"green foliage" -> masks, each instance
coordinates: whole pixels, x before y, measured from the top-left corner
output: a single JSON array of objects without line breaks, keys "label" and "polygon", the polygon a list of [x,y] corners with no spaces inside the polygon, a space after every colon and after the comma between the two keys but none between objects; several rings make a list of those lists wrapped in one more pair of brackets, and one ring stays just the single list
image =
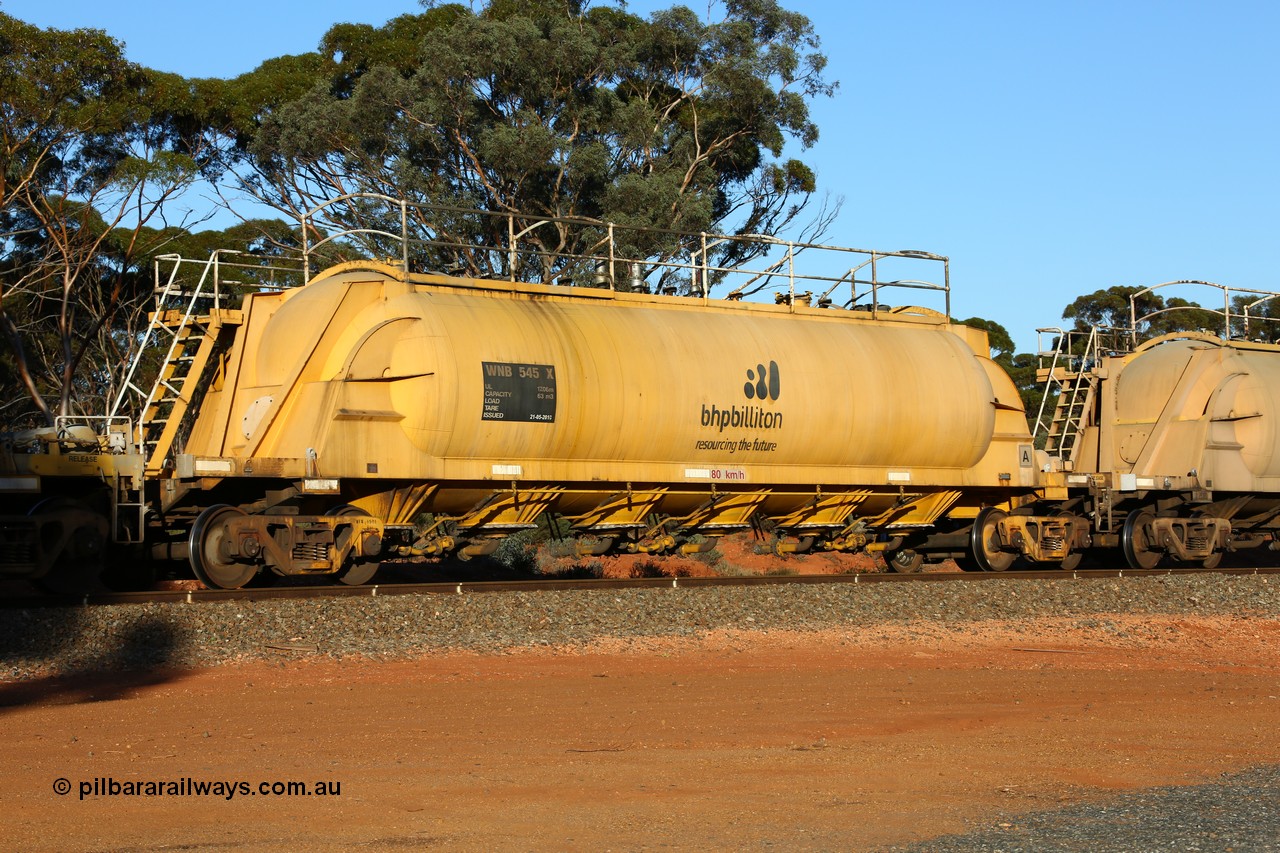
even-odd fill
[{"label": "green foliage", "polygon": [[[12,424],[81,411],[102,412],[119,387],[120,367],[131,358],[150,298],[151,258],[161,252],[206,258],[211,248],[239,248],[251,282],[282,284],[267,266],[304,243],[298,228],[271,220],[193,236],[190,219],[173,220],[173,202],[198,179],[227,180],[288,214],[290,221],[319,202],[352,192],[376,192],[430,203],[689,230],[779,231],[793,221],[817,186],[812,169],[797,159],[779,159],[788,139],[807,147],[817,138],[807,103],[834,90],[821,78],[825,63],[808,20],[767,0],[729,1],[722,20],[707,22],[680,6],[641,19],[620,7],[594,7],[574,0],[496,1],[480,7],[429,3],[421,14],[401,15],[381,27],[338,23],[312,54],[278,57],[233,80],[191,80],[142,68],[125,60],[120,44],[99,30],[40,30],[0,12],[0,225],[4,240],[0,268],[0,419]],[[498,245],[505,237],[505,224],[463,214],[412,223],[416,233],[470,246]],[[339,227],[399,232],[397,214],[363,201],[306,236],[311,246]],[[526,239],[539,251],[580,251],[600,242],[603,228],[542,228]],[[331,241],[318,262],[399,255],[386,239]],[[649,233],[619,244],[631,257],[689,255],[670,235]],[[519,275],[590,284],[595,272],[536,262]],[[503,274],[507,256],[470,250],[463,269],[479,274]],[[416,261],[429,268],[456,268],[456,251],[424,251]],[[740,245],[724,245],[712,264],[746,260]]]},{"label": "green foliage", "polygon": [[724,554],[717,548],[713,548],[703,552],[696,552],[690,555],[691,558],[708,566],[714,568],[722,564],[725,559]]},{"label": "green foliage", "polygon": [[[696,551],[688,555],[692,559],[714,568],[724,561],[724,555],[719,549],[713,546],[704,551]],[[687,542],[692,545],[703,545],[709,541],[715,542],[704,535],[696,533],[688,537]]]},{"label": "green foliage", "polygon": [[1224,321],[1222,313],[1203,308],[1197,303],[1173,296],[1167,300],[1158,292],[1131,286],[1114,286],[1078,298],[1064,308],[1063,318],[1074,321],[1074,330],[1086,332],[1093,327],[1108,329],[1129,329],[1132,322],[1138,341],[1177,331],[1199,331],[1222,334]]},{"label": "green foliage", "polygon": [[533,573],[538,565],[538,543],[534,531],[524,530],[503,538],[492,556],[493,560],[508,570],[520,573]]},{"label": "green foliage", "polygon": [[1014,355],[1015,345],[1013,340],[1007,329],[997,322],[977,317],[972,317],[959,322],[968,327],[981,330],[987,332],[990,349],[990,357],[1006,369],[1011,366]]},{"label": "green foliage", "polygon": [[0,91],[5,92],[0,118],[0,324],[4,345],[0,352],[0,382],[4,382],[0,419],[17,426],[87,409],[100,414],[117,381],[122,347],[127,348],[151,288],[144,259],[157,248],[149,224],[211,164],[193,90],[175,76],[154,74],[125,60],[119,44],[100,30],[42,30],[0,13]]},{"label": "green foliage", "polygon": [[[807,17],[783,9],[773,0],[735,0],[726,4],[724,20],[707,23],[682,6],[656,12],[647,21],[620,8],[554,0],[534,3],[494,0],[475,11],[456,4],[430,6],[423,14],[399,16],[381,28],[341,23],[328,31],[317,54],[268,64],[228,86],[246,188],[282,211],[306,210],[344,193],[367,192],[465,208],[591,219],[690,231],[738,230],[773,234],[793,221],[816,188],[814,172],[797,159],[776,162],[789,138],[806,147],[818,138],[807,103],[834,90],[822,77],[825,62]],[[443,234],[460,242],[495,245],[505,236],[492,225],[463,217],[450,221],[415,221],[417,233]],[[599,235],[546,228],[530,237],[545,251],[583,247]],[[346,213],[341,225],[399,230],[398,224],[367,207]],[[505,256],[469,258],[475,274],[501,274]],[[725,260],[743,261],[741,245],[720,247]],[[365,252],[388,253],[376,238],[366,238]],[[421,263],[438,268],[443,262],[428,256]],[[254,129],[242,123],[249,114],[258,117]]]},{"label": "green foliage", "polygon": [[1280,339],[1280,299],[1257,294],[1242,294],[1234,297],[1232,301],[1233,321],[1233,334],[1251,340],[1274,342]]},{"label": "green foliage", "polygon": [[136,112],[123,94],[138,85],[140,69],[124,60],[118,43],[100,31],[86,30],[71,32],[43,31],[0,12],[0,89],[4,94],[2,147],[0,151],[0,197],[6,211],[24,188],[35,182],[63,179],[64,184],[73,183],[76,170],[99,174],[125,154],[112,144],[112,134],[134,122]]}]

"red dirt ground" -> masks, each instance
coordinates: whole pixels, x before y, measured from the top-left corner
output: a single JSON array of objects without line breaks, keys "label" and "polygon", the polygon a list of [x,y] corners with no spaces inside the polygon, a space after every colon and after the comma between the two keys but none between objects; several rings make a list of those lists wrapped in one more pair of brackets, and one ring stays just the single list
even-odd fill
[{"label": "red dirt ground", "polygon": [[[213,849],[298,850],[333,849],[738,849],[744,847],[865,850],[956,832],[1006,813],[1053,808],[1121,789],[1201,781],[1248,766],[1280,762],[1279,622],[1272,620],[1114,617],[1105,631],[1082,633],[1056,620],[952,629],[926,624],[816,634],[722,633],[697,640],[601,643],[592,650],[438,655],[397,663],[285,659],[204,670],[0,684],[5,847],[20,850]],[[96,777],[122,783],[299,781],[341,786],[336,797],[79,795]],[[70,782],[70,794],[54,793],[58,778]]]}]

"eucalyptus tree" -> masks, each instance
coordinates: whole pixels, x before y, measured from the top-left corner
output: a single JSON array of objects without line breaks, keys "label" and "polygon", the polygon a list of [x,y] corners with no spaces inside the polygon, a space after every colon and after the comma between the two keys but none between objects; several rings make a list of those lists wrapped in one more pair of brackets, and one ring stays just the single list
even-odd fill
[{"label": "eucalyptus tree", "polygon": [[174,202],[199,174],[204,139],[191,86],[177,77],[152,73],[124,59],[121,45],[102,31],[41,29],[0,13],[0,260],[0,382],[4,382],[4,406],[0,418],[11,423],[33,418],[48,423],[83,406],[98,412],[118,370],[114,350],[129,337],[121,331],[139,320],[147,291],[137,260],[157,249],[152,239],[167,232],[156,225],[186,225],[170,219]]},{"label": "eucalyptus tree", "polygon": [[[1072,321],[1076,331],[1087,332],[1093,327],[1131,331],[1139,341],[1178,331],[1200,331],[1221,333],[1223,326],[1223,314],[1203,307],[1197,303],[1178,296],[1165,298],[1160,292],[1134,286],[1117,285],[1080,296],[1063,309],[1063,318]],[[1130,328],[1136,319],[1136,327]]]},{"label": "eucalyptus tree", "polygon": [[[298,222],[303,212],[343,195],[375,193],[433,205],[539,217],[570,217],[658,229],[776,234],[796,225],[816,189],[816,175],[802,160],[787,156],[789,143],[804,150],[819,136],[808,105],[835,88],[823,78],[826,61],[809,19],[770,0],[727,0],[718,19],[709,21],[680,5],[641,18],[620,6],[591,6],[581,0],[492,0],[476,10],[457,4],[429,4],[422,14],[401,16],[380,27],[342,23],[328,30],[316,54],[278,59],[226,85],[224,104],[236,117],[238,153],[232,165],[247,192]],[[461,246],[496,245],[504,241],[505,227],[493,219],[420,213],[410,230]],[[540,251],[587,251],[602,231],[563,223],[529,237]],[[400,232],[399,216],[373,204],[352,204],[334,216],[333,225]],[[473,252],[464,260],[470,273],[508,274],[506,255]],[[636,254],[689,251],[651,233],[621,247]],[[741,262],[760,249],[729,241],[713,249],[719,263]],[[386,254],[390,246],[369,235],[352,252]],[[547,266],[542,278],[563,274]]]}]

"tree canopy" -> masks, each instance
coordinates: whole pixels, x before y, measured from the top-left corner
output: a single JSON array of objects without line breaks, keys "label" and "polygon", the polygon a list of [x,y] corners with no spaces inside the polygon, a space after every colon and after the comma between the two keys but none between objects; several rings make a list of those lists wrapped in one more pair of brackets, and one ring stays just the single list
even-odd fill
[{"label": "tree canopy", "polygon": [[156,75],[126,60],[119,43],[98,30],[42,30],[0,13],[0,228],[0,330],[7,345],[0,363],[7,392],[20,387],[24,393],[6,395],[2,406],[32,413],[47,423],[72,412],[78,396],[97,401],[108,391],[119,345],[128,345],[121,331],[138,320],[144,285],[138,275],[138,262],[157,247],[148,240],[163,233],[154,225],[190,225],[165,221],[168,203],[190,185],[200,171],[201,131],[191,134],[189,91],[172,75]]},{"label": "tree canopy", "polygon": [[[803,149],[818,138],[807,105],[835,88],[823,78],[825,60],[808,19],[769,0],[727,0],[719,20],[703,19],[681,5],[640,18],[619,5],[592,7],[580,0],[492,1],[476,7],[434,3],[379,27],[337,23],[312,54],[278,57],[233,80],[186,80],[129,63],[120,44],[103,31],[39,29],[0,12],[0,331],[1,419],[12,425],[106,407],[135,344],[150,300],[150,258],[178,248],[239,248],[266,257],[299,248],[301,212],[350,193],[379,193],[434,205],[659,228],[623,247],[638,257],[685,252],[664,229],[776,234],[794,225],[816,188],[816,176],[804,162],[783,156],[789,142]],[[291,224],[252,219],[224,232],[190,233],[197,220],[176,203],[201,178],[232,198],[243,192],[283,213]],[[416,232],[469,245],[501,242],[490,220],[420,214],[409,225]],[[378,205],[354,203],[336,212],[305,237],[312,244],[330,228],[366,227],[399,233]],[[526,237],[541,251],[579,251],[600,235],[557,225]],[[363,256],[390,254],[377,236],[329,248]],[[476,253],[471,272],[496,275],[506,256]],[[721,265],[744,260],[751,251],[732,241],[716,249]]]},{"label": "tree canopy", "polygon": [[[341,24],[330,29],[316,54],[273,61],[227,85],[227,125],[237,136],[232,166],[248,193],[292,218],[333,198],[356,193],[376,193],[434,205],[545,217],[576,217],[660,229],[776,234],[795,222],[816,188],[816,175],[802,160],[783,157],[788,141],[807,147],[818,138],[807,104],[835,88],[822,77],[826,61],[809,20],[768,0],[728,0],[722,20],[707,22],[682,5],[655,12],[647,20],[614,6],[590,6],[578,0],[492,1],[475,11],[457,4],[431,5],[423,14],[399,16],[382,27]],[[468,241],[499,240],[480,219],[442,217],[438,211],[411,224],[415,230]],[[351,204],[334,224],[398,232],[398,212]],[[546,250],[573,251],[590,238],[560,226],[532,236]],[[722,263],[740,261],[752,250],[727,242],[716,249]],[[636,253],[653,253],[665,238],[654,236],[652,245],[635,246]],[[363,250],[386,253],[373,237]]]},{"label": "tree canopy", "polygon": [[1063,309],[1063,318],[1074,321],[1074,328],[1079,331],[1087,331],[1093,327],[1130,330],[1131,322],[1137,321],[1132,329],[1139,341],[1178,331],[1202,331],[1221,335],[1224,329],[1224,318],[1221,312],[1203,308],[1197,303],[1177,296],[1166,299],[1159,291],[1131,286],[1115,286],[1080,296]]}]

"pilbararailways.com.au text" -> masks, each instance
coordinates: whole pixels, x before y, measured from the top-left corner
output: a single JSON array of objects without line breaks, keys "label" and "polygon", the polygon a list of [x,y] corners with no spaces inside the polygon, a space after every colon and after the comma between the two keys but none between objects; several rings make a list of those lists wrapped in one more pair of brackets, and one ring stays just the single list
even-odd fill
[{"label": "pilbararailways.com.au text", "polygon": [[[253,782],[241,780],[197,780],[190,777],[161,780],[118,780],[112,777],[97,777],[87,780],[79,780],[77,787],[80,801],[92,797],[219,797],[229,801],[238,796],[273,796],[280,797],[341,796],[341,782],[334,780],[319,780],[314,782],[292,781],[271,781]],[[66,777],[60,777],[53,782],[54,793],[64,796],[72,791],[72,783]]]}]

